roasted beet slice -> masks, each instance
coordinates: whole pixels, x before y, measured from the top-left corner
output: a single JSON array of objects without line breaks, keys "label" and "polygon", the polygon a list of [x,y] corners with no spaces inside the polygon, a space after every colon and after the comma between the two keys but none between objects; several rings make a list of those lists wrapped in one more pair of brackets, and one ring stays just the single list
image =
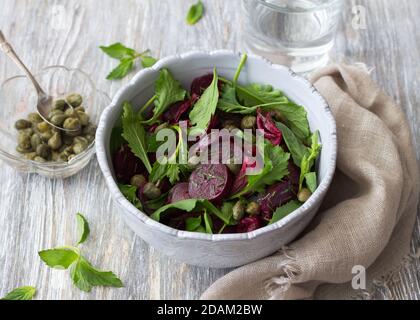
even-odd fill
[{"label": "roasted beet slice", "polygon": [[264,116],[258,108],[257,113],[257,128],[264,131],[264,135],[265,139],[269,140],[273,145],[279,145],[282,140],[282,132],[280,131],[272,120],[270,112],[267,112]]},{"label": "roasted beet slice", "polygon": [[258,198],[257,201],[260,205],[260,209],[263,216],[265,220],[270,220],[275,209],[284,204],[295,198],[296,198],[296,194],[295,189],[291,181],[287,180],[273,185],[268,188],[266,192],[262,193]]},{"label": "roasted beet slice", "polygon": [[[191,96],[194,94],[201,96],[205,90],[209,87],[213,80],[213,74],[208,74],[194,79],[191,85]],[[218,84],[218,88],[220,93],[220,91],[223,84],[219,79]]]},{"label": "roasted beet slice", "polygon": [[189,186],[188,190],[191,198],[202,199],[207,199],[218,203],[225,196],[230,192],[231,186],[231,177],[228,168],[222,164],[202,164],[195,169],[190,176],[189,181]]},{"label": "roasted beet slice", "polygon": [[145,168],[141,160],[136,157],[132,152],[127,144],[121,147],[114,155],[113,160],[114,170],[118,181],[124,183],[129,183],[131,177],[136,174],[145,173]]},{"label": "roasted beet slice", "polygon": [[260,217],[258,216],[249,216],[251,217],[246,217],[240,220],[237,226],[236,227],[236,231],[239,233],[244,233],[253,231],[262,227],[262,221]]},{"label": "roasted beet slice", "polygon": [[188,189],[190,184],[186,182],[182,182],[177,184],[173,187],[169,193],[168,198],[168,203],[174,203],[183,200],[190,199],[190,197]]},{"label": "roasted beet slice", "polygon": [[171,123],[171,124],[178,123],[183,115],[187,113],[191,108],[194,103],[200,98],[197,94],[192,94],[191,98],[183,101],[177,102],[170,106],[168,110],[163,114],[163,117],[164,121]]}]

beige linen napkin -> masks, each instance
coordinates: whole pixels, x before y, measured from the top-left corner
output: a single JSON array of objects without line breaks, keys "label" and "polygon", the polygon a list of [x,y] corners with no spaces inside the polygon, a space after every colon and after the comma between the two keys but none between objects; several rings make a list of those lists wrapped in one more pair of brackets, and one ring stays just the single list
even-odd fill
[{"label": "beige linen napkin", "polygon": [[[409,252],[409,246],[417,210],[419,191],[419,172],[408,123],[402,110],[372,82],[367,71],[360,67],[344,65],[333,65],[320,70],[311,80],[328,102],[337,121],[338,143],[337,171],[324,203],[315,219],[301,237],[277,254],[234,270],[217,281],[202,295],[201,299],[300,299],[304,298],[343,299],[363,296],[370,298],[376,285],[386,288],[394,273],[398,271]],[[367,290],[351,288],[352,268],[358,265],[366,267]]]}]

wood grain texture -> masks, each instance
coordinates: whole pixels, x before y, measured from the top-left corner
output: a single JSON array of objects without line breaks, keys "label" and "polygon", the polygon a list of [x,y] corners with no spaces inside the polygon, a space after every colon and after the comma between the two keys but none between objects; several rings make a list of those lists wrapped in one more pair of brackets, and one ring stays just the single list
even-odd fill
[{"label": "wood grain texture", "polygon": [[[82,172],[69,179],[52,181],[33,174],[19,174],[0,162],[0,296],[17,286],[32,285],[38,288],[38,299],[196,299],[213,282],[229,271],[194,267],[176,262],[161,255],[132,233],[119,217],[116,206],[112,203],[97,163],[93,160]],[[45,1],[23,0],[1,0],[0,27],[12,42],[16,50],[32,69],[39,69],[47,65],[60,64],[80,68],[88,72],[100,88],[112,96],[130,77],[121,81],[109,82],[104,77],[117,63],[100,52],[98,46],[120,41],[139,50],[150,49],[154,56],[161,57],[194,49],[243,49],[241,0],[207,0],[205,17],[194,27],[184,24],[184,17],[193,0],[130,0],[126,1],[100,0],[51,0]],[[336,60],[346,59],[351,62],[363,62],[373,68],[372,77],[405,109],[420,156],[420,95],[419,91],[420,67],[417,60],[420,55],[420,34],[414,25],[420,10],[419,1],[400,0],[397,5],[391,0],[349,1],[343,16],[345,21],[333,52]],[[74,288],[66,271],[51,270],[43,265],[37,255],[38,250],[71,243],[76,240],[75,225],[75,212],[84,212],[91,225],[91,236],[83,246],[83,252],[97,266],[114,271],[125,282],[125,288],[118,289],[97,288],[87,295]],[[382,298],[405,299],[420,299],[420,263],[416,259],[413,264],[402,270],[388,292],[384,292]],[[367,11],[367,29],[353,30],[351,7],[356,4],[363,4]],[[0,81],[17,73],[16,67],[0,55]],[[420,224],[417,220],[412,243],[413,253],[420,245]]]}]

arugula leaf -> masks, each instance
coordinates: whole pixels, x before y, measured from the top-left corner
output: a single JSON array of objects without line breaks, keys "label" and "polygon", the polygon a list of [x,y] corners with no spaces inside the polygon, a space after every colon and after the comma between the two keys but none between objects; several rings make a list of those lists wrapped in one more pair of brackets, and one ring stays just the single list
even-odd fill
[{"label": "arugula leaf", "polygon": [[141,57],[141,63],[144,68],[152,67],[157,61],[158,60],[150,56],[146,55]]},{"label": "arugula leaf", "polygon": [[172,75],[168,69],[164,68],[165,69],[160,70],[159,76],[156,82],[155,95],[156,97],[154,101],[155,105],[152,118],[149,119],[143,122],[149,124],[155,123],[162,113],[164,113],[169,106],[176,102],[184,100],[186,95],[186,90],[181,86],[180,82],[174,79]]},{"label": "arugula leaf", "polygon": [[196,231],[201,225],[202,221],[202,217],[201,215],[197,217],[191,217],[186,219],[186,231],[192,231],[190,232]]},{"label": "arugula leaf", "polygon": [[205,210],[204,214],[205,230],[207,234],[213,234],[213,223],[210,215]]},{"label": "arugula leaf", "polygon": [[180,180],[180,165],[176,163],[170,163],[162,164],[157,161],[156,161],[153,166],[149,179],[150,181],[155,183],[162,179],[166,177],[168,177],[169,180],[171,184],[175,184],[176,182]]},{"label": "arugula leaf", "polygon": [[303,189],[302,188],[302,185],[305,178],[305,175],[309,173],[311,170],[319,154],[321,149],[321,145],[318,142],[318,131],[316,131],[311,137],[311,146],[307,151],[303,157],[301,163],[301,171],[299,181],[299,190]]},{"label": "arugula leaf", "polygon": [[203,3],[199,0],[197,3],[191,6],[187,14],[186,19],[187,24],[192,25],[196,24],[202,17],[203,16],[204,8]]},{"label": "arugula leaf", "polygon": [[152,210],[156,210],[165,205],[168,194],[169,193],[165,193],[156,199],[150,200],[145,203],[146,207]]},{"label": "arugula leaf", "polygon": [[131,58],[135,56],[136,52],[134,49],[129,48],[118,42],[111,45],[107,47],[105,46],[100,46],[100,49],[109,56],[116,59],[120,60],[126,58]]},{"label": "arugula leaf", "polygon": [[110,80],[114,80],[123,78],[124,77],[133,69],[134,65],[134,60],[131,58],[125,58],[121,60],[119,65],[115,68],[107,75],[106,79]]},{"label": "arugula leaf", "polygon": [[264,162],[265,160],[264,166],[259,174],[255,175],[248,175],[247,184],[243,190],[231,197],[232,198],[236,198],[241,196],[250,192],[259,192],[263,191],[266,185],[273,185],[276,181],[280,181],[289,173],[288,168],[288,162],[290,158],[290,154],[285,152],[280,146],[274,146],[270,143],[266,143],[264,153]]},{"label": "arugula leaf", "polygon": [[123,132],[122,137],[127,141],[129,146],[134,154],[140,159],[141,159],[149,173],[152,171],[152,168],[147,155],[146,146],[146,140],[145,142],[146,133],[144,128],[136,114],[135,114],[131,105],[129,102],[125,102],[123,108],[122,122],[123,126]]},{"label": "arugula leaf", "polygon": [[189,119],[196,129],[206,130],[212,117],[215,113],[219,98],[218,81],[218,77],[217,72],[215,67],[214,70],[214,74],[212,83],[210,85],[204,92],[194,106],[189,115]]},{"label": "arugula leaf", "polygon": [[32,299],[36,293],[36,288],[35,288],[31,286],[23,286],[25,287],[20,287],[15,289],[2,298],[0,300],[32,300]]},{"label": "arugula leaf", "polygon": [[95,268],[84,258],[81,255],[78,260],[73,264],[72,264],[70,272],[74,285],[83,291],[87,292],[91,291],[92,287],[97,286],[120,287],[124,286],[122,282],[113,272],[107,271],[102,271]]},{"label": "arugula leaf", "polygon": [[282,133],[283,137],[288,148],[291,153],[293,160],[296,165],[300,167],[303,156],[304,156],[308,149],[295,135],[287,126],[280,122],[276,122],[277,127],[279,128]]},{"label": "arugula leaf", "polygon": [[82,214],[78,213],[76,215],[78,234],[79,234],[78,239],[77,245],[81,244],[86,241],[86,240],[90,233],[90,230],[88,222],[84,216]]},{"label": "arugula leaf", "polygon": [[120,43],[115,43],[107,47],[105,46],[100,46],[100,49],[109,56],[120,61],[120,64],[115,68],[108,74],[107,79],[110,80],[120,79],[124,77],[133,69],[136,59],[140,59],[143,67],[150,67],[156,63],[156,59],[148,55],[149,51],[148,49],[142,53],[138,53],[133,49],[127,47]]},{"label": "arugula leaf", "polygon": [[77,248],[69,247],[62,247],[58,248],[40,251],[38,253],[42,261],[44,261],[49,267],[57,269],[68,269],[72,263],[73,263],[78,259],[79,255]]},{"label": "arugula leaf", "polygon": [[228,224],[230,222],[222,212],[216,207],[212,203],[205,199],[185,199],[187,200],[182,200],[174,203],[168,204],[160,208],[154,212],[151,216],[151,218],[157,221],[160,221],[161,215],[163,213],[170,209],[178,209],[190,212],[200,206],[198,209],[204,209],[218,217],[224,222]]},{"label": "arugula leaf", "polygon": [[275,223],[285,217],[289,214],[297,209],[301,206],[301,203],[295,200],[293,200],[277,208],[273,214],[272,218],[269,222],[269,224],[271,224]]},{"label": "arugula leaf", "polygon": [[111,154],[113,154],[118,151],[123,144],[126,143],[126,142],[122,136],[123,131],[122,127],[118,126],[112,129],[110,140],[110,150]]},{"label": "arugula leaf", "polygon": [[128,185],[118,184],[118,186],[122,194],[126,197],[128,201],[132,203],[137,209],[142,210],[143,207],[141,201],[138,199],[137,194],[137,188],[136,186]]},{"label": "arugula leaf", "polygon": [[305,175],[305,181],[307,186],[311,192],[312,193],[314,193],[317,187],[317,177],[315,172],[310,172],[306,174]]}]

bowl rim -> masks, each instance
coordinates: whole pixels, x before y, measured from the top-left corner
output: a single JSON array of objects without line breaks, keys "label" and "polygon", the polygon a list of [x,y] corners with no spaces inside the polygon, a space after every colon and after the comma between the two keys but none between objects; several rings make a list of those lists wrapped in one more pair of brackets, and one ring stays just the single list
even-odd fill
[{"label": "bowl rim", "polygon": [[[0,155],[10,160],[15,161],[22,163],[28,164],[32,167],[36,169],[43,169],[64,170],[72,166],[79,161],[94,154],[96,150],[95,145],[96,135],[94,139],[83,152],[77,155],[69,161],[65,162],[44,162],[44,163],[26,159],[16,155],[14,155],[4,150],[0,149]],[[93,89],[93,90],[107,98],[110,102],[111,99],[108,94],[101,90],[97,88],[95,84],[91,78],[88,73],[76,67],[67,67],[63,65],[59,65],[58,64],[44,67],[34,73],[35,77],[51,69],[63,69],[67,72],[77,72],[83,75],[88,81]],[[23,74],[18,74],[7,78],[0,83],[0,89],[2,89],[4,85],[11,81],[22,78],[27,78],[27,76]]]},{"label": "bowl rim", "polygon": [[327,102],[309,80],[298,75],[288,67],[281,65],[275,64],[260,56],[253,54],[247,54],[248,58],[259,60],[269,65],[273,70],[280,70],[288,72],[290,76],[302,82],[320,101],[324,109],[325,117],[331,130],[328,143],[331,147],[331,155],[328,160],[326,175],[316,190],[308,200],[300,207],[284,218],[277,222],[247,233],[221,234],[206,234],[175,229],[154,220],[130,203],[123,195],[119,189],[107,160],[104,133],[109,121],[108,119],[111,112],[114,108],[119,108],[118,102],[123,94],[130,88],[135,86],[146,74],[154,73],[164,67],[169,67],[180,60],[218,56],[232,56],[240,58],[242,53],[238,51],[228,50],[215,50],[211,51],[191,51],[180,54],[171,55],[161,59],[152,67],[140,70],[128,83],[119,89],[113,98],[111,104],[104,109],[100,118],[95,140],[96,140],[97,159],[101,170],[105,178],[106,183],[114,200],[124,208],[123,213],[128,213],[135,219],[163,233],[182,239],[196,240],[217,242],[218,241],[237,241],[248,240],[263,236],[277,229],[280,229],[297,221],[300,217],[306,213],[324,196],[328,189],[335,173],[337,154],[337,135],[335,119]]}]

